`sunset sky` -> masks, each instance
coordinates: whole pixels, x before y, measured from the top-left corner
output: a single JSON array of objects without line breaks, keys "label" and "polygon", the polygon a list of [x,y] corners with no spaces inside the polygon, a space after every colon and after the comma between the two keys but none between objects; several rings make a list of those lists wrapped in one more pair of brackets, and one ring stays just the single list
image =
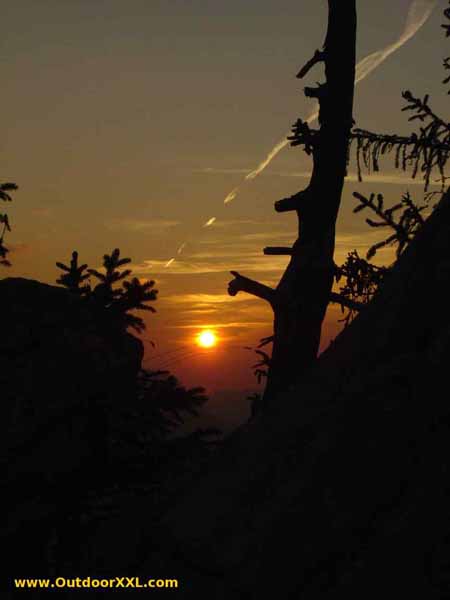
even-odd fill
[{"label": "sunset sky", "polygon": [[[186,385],[204,385],[213,397],[208,411],[233,422],[246,412],[245,391],[258,388],[250,367],[257,357],[243,346],[255,346],[261,337],[272,334],[271,312],[262,302],[242,294],[232,298],[226,295],[230,269],[275,286],[287,262],[285,258],[264,257],[263,246],[292,244],[297,224],[292,214],[277,215],[273,210],[274,202],[307,186],[310,162],[298,149],[285,148],[258,178],[244,183],[235,199],[224,206],[224,200],[262,160],[298,117],[307,117],[314,105],[302,95],[303,83],[294,78],[298,70],[324,41],[328,3],[315,0],[160,0],[16,0],[2,6],[1,65],[2,78],[1,151],[1,181],[14,181],[20,186],[8,211],[13,231],[5,239],[13,266],[1,274],[36,279],[53,284],[58,275],[55,261],[67,262],[74,248],[90,267],[100,267],[102,255],[118,246],[123,256],[131,257],[135,275],[157,280],[157,314],[144,315],[149,327],[142,338],[156,342],[155,349],[146,341],[146,367],[167,367]],[[410,89],[418,96],[429,92],[434,109],[446,115],[448,99],[442,86],[442,58],[449,53],[441,25],[447,1],[441,0],[422,29],[356,88],[354,117],[359,128],[406,133],[413,129],[402,109],[401,90]],[[379,235],[364,224],[364,216],[352,215],[354,190],[385,193],[387,202],[396,202],[407,188],[419,200],[423,191],[419,181],[413,182],[387,159],[384,171],[358,184],[353,164],[345,187],[338,229],[336,262],[342,263],[348,251],[358,249],[362,255]],[[359,0],[358,60],[396,41],[403,28],[410,0]],[[213,348],[200,350],[194,340],[203,327],[215,330],[220,342]],[[332,309],[325,325],[323,346],[339,331],[339,310]],[[390,262],[391,250],[376,255],[379,262]],[[319,68],[307,80],[311,85],[322,76]],[[204,227],[213,216],[217,221]]]}]

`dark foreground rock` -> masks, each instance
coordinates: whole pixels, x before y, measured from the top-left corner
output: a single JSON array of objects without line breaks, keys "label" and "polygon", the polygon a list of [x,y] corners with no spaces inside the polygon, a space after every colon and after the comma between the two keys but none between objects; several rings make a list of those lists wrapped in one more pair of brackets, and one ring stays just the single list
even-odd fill
[{"label": "dark foreground rock", "polygon": [[[22,278],[8,278],[0,281],[0,309],[2,317],[2,334],[0,338],[2,410],[1,427],[2,456],[10,450],[17,462],[24,461],[24,469],[29,469],[33,460],[33,469],[49,477],[53,471],[67,470],[72,461],[80,461],[80,455],[94,450],[88,444],[102,437],[88,432],[101,423],[92,424],[93,413],[107,412],[108,407],[121,400],[125,394],[133,391],[143,355],[142,342],[130,334],[107,329],[85,303],[65,289]],[[40,455],[35,447],[30,454],[16,452],[19,447],[33,444],[33,440],[39,438],[51,448],[58,447],[61,451]],[[54,435],[60,436],[57,444],[50,438]],[[46,452],[41,445],[39,452]]]},{"label": "dark foreground rock", "polygon": [[65,289],[21,278],[7,278],[0,281],[0,311],[2,322],[0,341],[1,436],[0,441],[3,476],[3,515],[7,518],[2,530],[21,547],[8,553],[17,572],[46,572],[48,541],[63,519],[67,520],[77,496],[89,486],[89,482],[100,478],[110,462],[111,449],[108,445],[109,418],[114,408],[133,396],[143,354],[143,344],[132,335],[107,326],[88,305]]}]

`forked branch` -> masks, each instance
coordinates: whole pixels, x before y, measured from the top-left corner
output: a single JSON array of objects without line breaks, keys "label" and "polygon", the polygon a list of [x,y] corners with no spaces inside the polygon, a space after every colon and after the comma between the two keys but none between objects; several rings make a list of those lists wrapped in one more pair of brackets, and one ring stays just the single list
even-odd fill
[{"label": "forked branch", "polygon": [[304,78],[314,66],[321,62],[324,62],[325,58],[325,52],[323,51],[316,50],[313,56],[302,68],[298,73],[296,77],[300,79]]}]

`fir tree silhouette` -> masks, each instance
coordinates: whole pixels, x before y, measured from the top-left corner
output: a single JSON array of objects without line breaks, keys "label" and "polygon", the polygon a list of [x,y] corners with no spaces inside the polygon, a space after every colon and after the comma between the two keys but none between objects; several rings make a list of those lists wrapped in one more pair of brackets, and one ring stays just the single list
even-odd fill
[{"label": "fir tree silhouette", "polygon": [[103,266],[106,273],[102,273],[95,269],[88,269],[88,273],[100,281],[93,289],[93,295],[97,301],[107,307],[111,306],[114,300],[121,296],[123,292],[120,288],[114,288],[113,286],[127,277],[131,274],[131,270],[127,269],[123,271],[119,271],[119,267],[131,262],[131,258],[120,258],[120,249],[116,248],[110,255],[106,254],[103,257]]},{"label": "fir tree silhouette", "polygon": [[[346,326],[374,294],[393,265],[381,269],[368,262],[379,250],[388,246],[395,246],[397,260],[415,237],[426,221],[422,213],[430,208],[430,202],[433,197],[444,193],[447,179],[445,170],[450,154],[450,123],[436,114],[431,107],[428,93],[422,100],[407,90],[401,95],[406,101],[403,111],[412,113],[408,121],[421,123],[419,131],[406,136],[376,133],[356,128],[351,132],[350,143],[356,142],[356,155],[359,181],[363,181],[363,169],[379,171],[381,158],[386,155],[393,154],[395,167],[404,171],[409,171],[414,179],[421,172],[424,183],[425,203],[417,205],[409,192],[405,193],[399,202],[386,209],[383,195],[373,193],[368,197],[358,192],[352,193],[358,203],[353,212],[358,213],[364,210],[371,210],[376,217],[376,221],[366,217],[366,223],[372,228],[387,228],[391,230],[386,238],[372,245],[367,252],[366,260],[358,256],[356,251],[349,253],[346,263],[337,270],[336,281],[343,277],[346,281],[339,294],[346,301],[341,303],[342,310],[349,309],[343,320]],[[429,192],[432,174],[438,172],[441,187],[439,192]],[[350,297],[360,302],[362,306],[352,308],[345,304]],[[450,37],[450,24],[446,23],[441,26],[446,30],[446,36]],[[443,12],[446,19],[450,22],[450,7]],[[443,62],[446,70],[450,68],[449,57]],[[447,84],[450,78],[446,78],[442,83]]]},{"label": "fir tree silhouette", "polygon": [[[6,231],[10,232],[11,229],[7,213],[2,213],[4,214],[0,214],[0,226],[4,225],[0,234],[0,265],[7,266],[11,266],[10,262],[7,258],[7,254],[9,253],[9,249],[4,245],[4,238]],[[19,188],[15,183],[5,182],[7,183],[0,183],[0,200],[7,202],[11,202],[12,198],[10,192],[15,191]]]},{"label": "fir tree silhouette", "polygon": [[[125,280],[132,274],[132,269],[119,270],[121,266],[131,263],[131,258],[120,258],[120,249],[115,248],[110,255],[106,254],[103,257],[103,265],[105,273],[89,268],[87,264],[78,265],[78,252],[73,250],[70,267],[58,261],[55,265],[65,272],[55,281],[72,292],[86,299],[95,310],[99,311],[100,316],[105,317],[110,325],[120,329],[132,328],[138,332],[142,332],[146,328],[144,320],[128,311],[141,310],[152,312],[156,312],[155,308],[146,304],[157,299],[158,290],[154,289],[155,282],[151,280],[141,282],[136,276],[130,281]],[[91,275],[100,281],[93,289],[90,284],[82,285]],[[121,281],[122,287],[117,286]]]},{"label": "fir tree silhouette", "polygon": [[70,262],[70,267],[60,262],[56,262],[56,266],[65,272],[55,281],[58,283],[68,288],[68,290],[81,296],[88,294],[91,290],[90,285],[82,285],[83,282],[89,278],[89,273],[83,273],[87,268],[87,264],[78,265],[78,252],[74,251],[72,254],[72,258]]}]

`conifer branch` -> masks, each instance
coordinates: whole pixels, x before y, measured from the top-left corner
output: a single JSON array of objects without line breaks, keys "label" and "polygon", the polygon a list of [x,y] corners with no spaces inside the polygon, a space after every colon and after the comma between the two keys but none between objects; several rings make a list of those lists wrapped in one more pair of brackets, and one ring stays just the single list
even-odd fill
[{"label": "conifer branch", "polygon": [[368,170],[379,171],[379,161],[383,155],[395,152],[395,167],[407,171],[408,167],[412,167],[412,178],[416,177],[419,171],[423,173],[425,192],[430,186],[432,171],[438,170],[443,191],[446,179],[444,170],[450,155],[450,124],[439,117],[430,107],[428,94],[422,99],[416,98],[411,92],[405,91],[402,96],[408,103],[402,110],[414,112],[409,121],[419,120],[427,125],[420,127],[420,132],[405,136],[386,134],[379,134],[361,129],[354,129],[351,133],[351,142],[356,141],[356,151],[358,178],[362,182],[362,165]]}]

